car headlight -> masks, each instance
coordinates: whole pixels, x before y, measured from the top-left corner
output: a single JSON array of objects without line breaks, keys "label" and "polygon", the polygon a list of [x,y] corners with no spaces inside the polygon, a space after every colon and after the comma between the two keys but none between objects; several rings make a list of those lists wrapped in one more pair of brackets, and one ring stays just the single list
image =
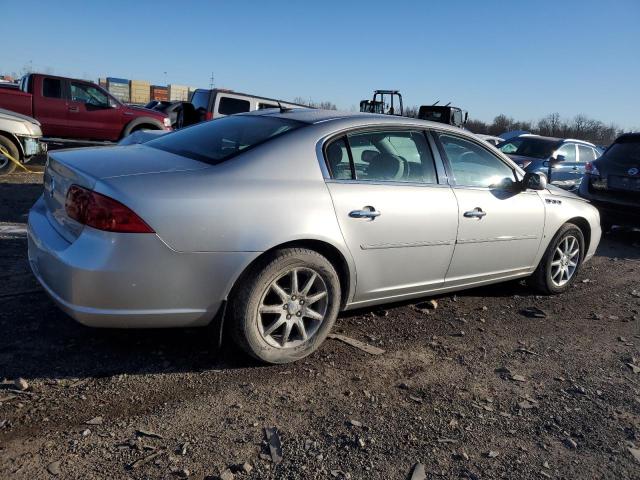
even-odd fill
[{"label": "car headlight", "polygon": [[163,119],[163,123],[165,127],[170,128],[172,127],[170,118],[167,117]]}]

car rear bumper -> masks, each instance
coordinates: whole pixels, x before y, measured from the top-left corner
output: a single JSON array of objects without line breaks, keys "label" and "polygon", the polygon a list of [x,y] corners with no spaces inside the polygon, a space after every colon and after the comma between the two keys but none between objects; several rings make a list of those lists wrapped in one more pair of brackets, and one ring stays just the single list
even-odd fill
[{"label": "car rear bumper", "polygon": [[242,270],[258,253],[252,252],[181,253],[171,250],[157,235],[110,233],[85,227],[79,237],[71,243],[60,236],[47,217],[45,205],[42,196],[30,210],[28,225],[28,256],[33,273],[46,291],[62,310],[82,324],[94,327],[123,328],[154,328],[200,326],[208,324],[213,318]]},{"label": "car rear bumper", "polygon": [[640,202],[634,202],[620,198],[616,198],[614,191],[607,194],[599,194],[589,190],[589,181],[585,178],[580,188],[579,195],[588,200],[599,210],[601,217],[605,222],[628,226],[635,226],[640,225]]}]

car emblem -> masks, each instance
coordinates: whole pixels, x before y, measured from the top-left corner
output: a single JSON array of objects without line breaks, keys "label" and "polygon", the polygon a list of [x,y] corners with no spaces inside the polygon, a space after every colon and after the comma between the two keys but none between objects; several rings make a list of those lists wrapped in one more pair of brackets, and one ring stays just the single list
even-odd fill
[{"label": "car emblem", "polygon": [[629,175],[633,176],[638,174],[640,170],[637,168],[634,167],[630,169],[629,168],[628,173]]}]

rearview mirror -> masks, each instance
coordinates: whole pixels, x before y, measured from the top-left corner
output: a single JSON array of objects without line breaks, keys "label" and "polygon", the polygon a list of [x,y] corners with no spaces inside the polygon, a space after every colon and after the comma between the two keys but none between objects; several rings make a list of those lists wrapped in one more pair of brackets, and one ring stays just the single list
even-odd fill
[{"label": "rearview mirror", "polygon": [[529,189],[534,190],[545,190],[547,186],[547,179],[545,175],[539,173],[533,172],[526,172],[523,178],[520,182],[523,190]]}]

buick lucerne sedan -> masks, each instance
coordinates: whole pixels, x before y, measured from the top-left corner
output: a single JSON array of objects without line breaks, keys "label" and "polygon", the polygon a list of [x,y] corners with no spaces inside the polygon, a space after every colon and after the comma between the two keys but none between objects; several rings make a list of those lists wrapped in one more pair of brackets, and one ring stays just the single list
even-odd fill
[{"label": "buick lucerne sedan", "polygon": [[29,260],[35,276],[60,308],[85,325],[100,327],[201,327],[222,316],[226,329],[244,351],[267,363],[293,362],[316,350],[329,333],[340,311],[438,294],[525,277],[531,286],[547,294],[563,293],[574,281],[582,263],[593,256],[601,236],[598,210],[577,196],[546,184],[544,174],[526,173],[505,155],[470,133],[440,123],[364,113],[342,114],[331,111],[282,108],[230,116],[189,127],[134,146],[50,152],[44,178],[44,193],[29,213]]}]

